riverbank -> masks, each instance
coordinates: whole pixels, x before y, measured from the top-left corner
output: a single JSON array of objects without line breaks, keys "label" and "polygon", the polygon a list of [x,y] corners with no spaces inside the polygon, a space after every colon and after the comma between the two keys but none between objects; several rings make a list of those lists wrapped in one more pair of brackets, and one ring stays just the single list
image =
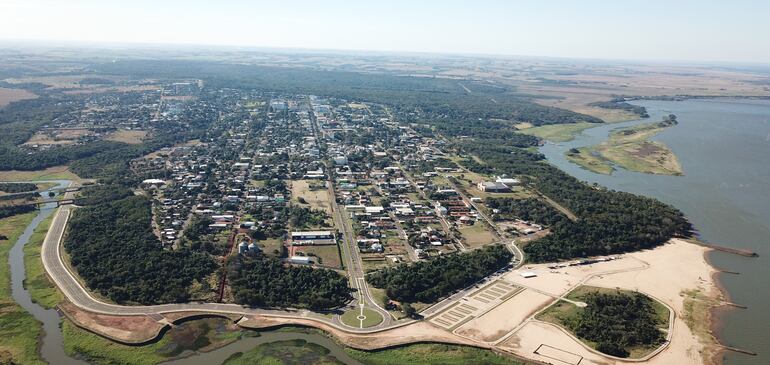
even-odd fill
[{"label": "riverbank", "polygon": [[38,352],[38,341],[42,333],[41,325],[35,318],[12,299],[11,288],[11,270],[9,262],[9,254],[11,249],[16,243],[25,229],[37,215],[37,211],[30,212],[0,219],[0,236],[7,237],[0,240],[0,363],[44,364]]},{"label": "riverbank", "polygon": [[665,129],[676,125],[675,117],[673,120],[665,120],[661,122],[646,123],[618,129],[612,131],[606,141],[596,145],[570,149],[565,153],[568,160],[591,171],[602,174],[610,174],[615,170],[614,166],[618,166],[631,171],[654,174],[671,175],[679,176],[683,174],[681,164],[676,156],[666,144],[649,139]]}]

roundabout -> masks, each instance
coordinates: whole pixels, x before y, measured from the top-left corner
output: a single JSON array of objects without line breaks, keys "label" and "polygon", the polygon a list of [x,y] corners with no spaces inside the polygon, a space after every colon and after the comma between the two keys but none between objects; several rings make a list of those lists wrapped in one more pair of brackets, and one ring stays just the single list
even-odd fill
[{"label": "roundabout", "polygon": [[367,328],[375,326],[379,324],[383,321],[382,315],[375,311],[362,306],[360,307],[351,309],[342,314],[340,317],[342,323],[348,326],[356,328]]}]

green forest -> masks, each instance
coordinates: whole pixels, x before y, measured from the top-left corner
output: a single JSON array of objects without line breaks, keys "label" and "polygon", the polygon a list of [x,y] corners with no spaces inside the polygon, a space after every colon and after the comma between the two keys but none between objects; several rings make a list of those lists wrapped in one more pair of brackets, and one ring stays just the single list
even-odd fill
[{"label": "green forest", "polygon": [[509,250],[501,245],[495,245],[465,253],[448,255],[441,258],[409,264],[404,263],[397,266],[372,272],[367,275],[367,281],[375,287],[385,289],[387,296],[397,301],[409,303],[413,302],[432,303],[453,292],[472,284],[509,264],[513,256]]},{"label": "green forest", "polygon": [[665,340],[664,333],[657,328],[663,324],[654,306],[653,300],[640,293],[629,293],[618,291],[609,293],[599,292],[588,292],[580,298],[588,305],[577,311],[576,315],[560,318],[561,322],[579,337],[594,343],[597,350],[618,357],[629,357],[631,349],[638,347],[650,348],[661,344]]},{"label": "green forest", "polygon": [[241,255],[234,256],[229,259],[227,264],[228,276],[237,303],[258,307],[276,307],[309,308],[319,310],[336,308],[342,306],[351,299],[347,278],[333,270],[325,269],[316,269],[306,266],[287,266],[279,259],[258,254],[255,258]]},{"label": "green forest", "polygon": [[152,304],[187,301],[190,295],[187,288],[196,280],[200,280],[214,271],[217,264],[207,255],[186,250],[172,251],[163,250],[151,227],[150,201],[146,197],[132,196],[127,198],[76,209],[71,217],[64,247],[71,257],[71,263],[90,288],[118,303]]}]

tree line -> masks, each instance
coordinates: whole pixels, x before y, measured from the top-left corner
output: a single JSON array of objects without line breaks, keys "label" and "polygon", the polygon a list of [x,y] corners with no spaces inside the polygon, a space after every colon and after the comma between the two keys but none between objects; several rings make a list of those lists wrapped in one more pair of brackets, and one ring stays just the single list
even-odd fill
[{"label": "tree line", "polygon": [[397,266],[372,272],[367,275],[367,281],[375,287],[385,289],[387,296],[391,299],[406,303],[417,302],[432,303],[449,294],[472,284],[509,264],[513,256],[509,250],[501,245],[495,245],[465,253],[448,255],[429,260],[408,264],[404,263]]}]

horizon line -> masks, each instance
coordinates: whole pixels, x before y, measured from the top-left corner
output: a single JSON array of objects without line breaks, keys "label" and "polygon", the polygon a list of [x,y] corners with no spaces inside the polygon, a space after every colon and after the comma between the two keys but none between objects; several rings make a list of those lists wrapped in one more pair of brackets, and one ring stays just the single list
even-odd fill
[{"label": "horizon line", "polygon": [[[340,55],[372,54],[402,56],[441,57],[445,58],[452,57],[512,59],[529,59],[594,62],[623,63],[652,63],[664,65],[713,66],[759,66],[770,67],[770,61],[739,61],[717,60],[667,59],[656,58],[642,59],[587,57],[563,56],[531,55],[496,53],[474,53],[392,50],[297,47],[279,47],[269,46],[190,43],[126,41],[65,40],[55,39],[34,39],[0,38],[0,46],[5,44],[14,43],[24,46],[32,46],[36,43],[39,47],[60,48],[75,48],[74,46],[90,48],[101,48],[156,49],[166,47],[187,48],[198,49],[208,47],[230,50],[251,51],[268,51],[290,53],[310,53],[321,54],[328,53]],[[174,49],[165,49],[165,51],[174,51]]]}]

